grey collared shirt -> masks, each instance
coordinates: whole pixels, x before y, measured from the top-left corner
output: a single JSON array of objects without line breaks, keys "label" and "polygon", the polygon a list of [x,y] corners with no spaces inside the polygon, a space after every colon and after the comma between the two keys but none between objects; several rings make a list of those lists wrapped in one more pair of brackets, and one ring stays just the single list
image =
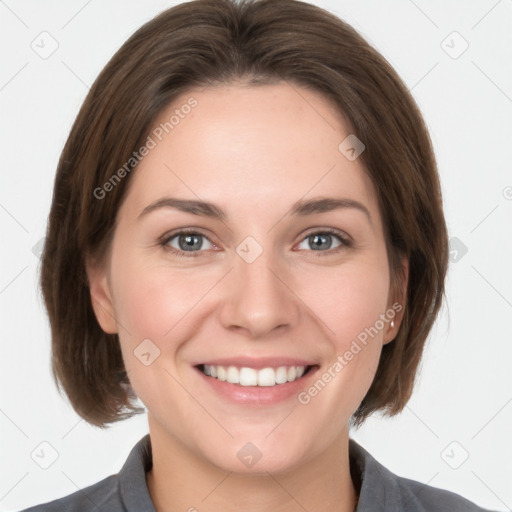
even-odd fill
[{"label": "grey collared shirt", "polygon": [[[396,476],[379,463],[364,449],[351,439],[349,450],[351,475],[359,494],[359,498],[356,512],[487,512],[481,508],[457,494],[436,488],[411,480]],[[133,448],[119,473],[108,477],[95,484],[62,498],[27,509],[22,512],[156,512],[150,497],[146,482],[146,472],[152,468],[152,459],[150,438],[148,433]]]}]

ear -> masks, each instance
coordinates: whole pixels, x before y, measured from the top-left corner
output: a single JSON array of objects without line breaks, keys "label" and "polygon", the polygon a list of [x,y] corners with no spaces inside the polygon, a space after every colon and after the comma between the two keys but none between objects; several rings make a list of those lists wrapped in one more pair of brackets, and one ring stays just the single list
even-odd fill
[{"label": "ear", "polygon": [[107,266],[103,263],[96,262],[91,258],[87,258],[86,263],[86,271],[89,284],[92,306],[97,320],[103,331],[109,334],[114,334],[118,332],[111,292],[109,284]]},{"label": "ear", "polygon": [[[402,257],[400,262],[401,268],[396,270],[398,275],[395,278],[395,282],[390,286],[390,290],[386,312],[386,316],[389,320],[384,330],[383,344],[386,344],[394,340],[399,330],[405,311],[406,303],[409,268],[409,261],[407,257]],[[391,320],[393,321],[393,325],[391,324]]]}]

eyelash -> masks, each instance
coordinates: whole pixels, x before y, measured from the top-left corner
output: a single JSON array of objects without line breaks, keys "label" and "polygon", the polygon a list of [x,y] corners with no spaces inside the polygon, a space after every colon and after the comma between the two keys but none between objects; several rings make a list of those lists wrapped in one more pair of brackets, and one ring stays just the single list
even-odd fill
[{"label": "eyelash", "polygon": [[[342,243],[338,247],[324,251],[317,251],[311,250],[309,251],[315,253],[315,256],[321,257],[331,255],[337,253],[342,250],[352,247],[353,243],[351,239],[344,233],[331,228],[328,228],[316,231],[312,231],[308,233],[302,238],[301,243],[310,236],[315,235],[333,235]],[[200,256],[203,251],[180,251],[168,245],[170,241],[179,236],[189,234],[202,236],[210,241],[214,245],[207,236],[199,231],[191,229],[184,229],[177,232],[166,235],[159,241],[159,245],[179,257],[195,257]]]}]

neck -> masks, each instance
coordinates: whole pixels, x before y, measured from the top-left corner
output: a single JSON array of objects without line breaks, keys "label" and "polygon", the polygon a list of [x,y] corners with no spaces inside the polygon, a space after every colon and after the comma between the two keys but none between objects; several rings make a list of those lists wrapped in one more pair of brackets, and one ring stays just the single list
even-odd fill
[{"label": "neck", "polygon": [[322,453],[287,471],[254,475],[239,474],[223,470],[198,456],[166,432],[155,422],[150,422],[150,432],[153,460],[152,470],[147,473],[148,490],[157,512],[173,510],[209,512],[239,510],[254,512],[273,510],[277,512],[318,512],[354,512],[358,500],[350,475],[348,447],[348,428]]}]

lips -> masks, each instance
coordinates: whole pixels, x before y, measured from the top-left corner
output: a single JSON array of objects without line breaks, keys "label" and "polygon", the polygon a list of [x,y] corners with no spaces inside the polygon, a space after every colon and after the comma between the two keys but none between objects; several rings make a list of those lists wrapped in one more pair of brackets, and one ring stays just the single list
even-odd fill
[{"label": "lips", "polygon": [[289,357],[276,356],[258,357],[240,356],[196,362],[193,366],[199,376],[206,386],[218,396],[232,404],[256,407],[267,407],[297,396],[308,384],[321,366],[316,361]]},{"label": "lips", "polygon": [[[204,365],[196,365],[195,370],[206,387],[223,400],[237,406],[262,408],[273,406],[288,400],[296,400],[300,392],[309,386],[317,373],[319,365],[299,365],[305,367],[304,374],[298,378],[295,374],[294,380],[288,381],[288,373],[286,373],[287,381],[281,384],[275,382],[276,378],[279,379],[279,368],[265,367],[257,369],[248,367],[227,367],[226,372],[226,378],[230,372],[235,381],[237,372],[243,383],[234,383],[223,381],[216,377],[206,375],[204,371]],[[253,372],[257,373],[257,378],[261,378],[261,384],[255,383]],[[217,367],[223,365],[210,365],[210,373],[212,366]],[[273,377],[269,370],[275,373]],[[293,365],[292,376],[295,369]],[[274,384],[271,383],[274,378]]]},{"label": "lips", "polygon": [[221,358],[199,361],[192,366],[210,365],[211,366],[222,366],[227,367],[232,366],[238,368],[246,367],[256,369],[269,368],[267,367],[276,368],[281,366],[285,366],[289,367],[294,366],[313,366],[317,364],[315,361],[291,357],[283,357],[279,356],[269,357],[256,357],[241,356],[237,357]]}]

